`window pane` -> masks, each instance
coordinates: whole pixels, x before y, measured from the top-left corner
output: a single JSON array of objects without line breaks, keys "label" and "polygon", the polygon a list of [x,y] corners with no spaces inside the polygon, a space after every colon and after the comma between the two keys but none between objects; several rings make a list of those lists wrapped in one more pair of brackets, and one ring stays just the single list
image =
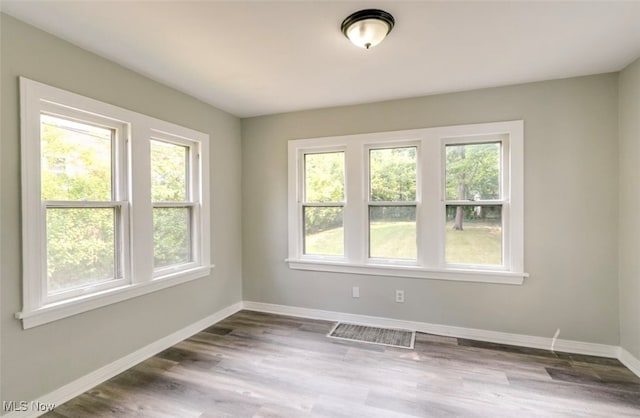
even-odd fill
[{"label": "window pane", "polygon": [[156,202],[185,201],[188,199],[187,187],[188,181],[188,147],[160,141],[156,140],[151,140],[151,183],[152,201]]},{"label": "window pane", "polygon": [[375,201],[416,201],[416,147],[406,147],[404,148],[372,149],[369,153],[370,191],[370,200]]},{"label": "window pane", "polygon": [[452,200],[479,200],[500,199],[500,176],[501,142],[486,143],[451,145],[446,145],[446,198]]},{"label": "window pane", "polygon": [[304,207],[304,253],[316,255],[344,255],[343,207]]},{"label": "window pane", "polygon": [[88,286],[115,278],[116,252],[116,233],[115,208],[48,208],[46,212],[47,256],[47,288],[49,294],[73,288]]},{"label": "window pane", "polygon": [[446,263],[502,265],[502,206],[498,205],[488,206],[459,206],[447,205],[446,210],[446,235],[445,258]]},{"label": "window pane", "polygon": [[305,202],[342,202],[344,199],[344,152],[332,152],[330,153],[306,154],[304,159],[305,167]]},{"label": "window pane", "polygon": [[91,201],[110,201],[112,197],[112,138],[114,132],[110,129],[42,114],[40,118],[41,136],[41,196],[42,200]]},{"label": "window pane", "polygon": [[187,207],[173,207],[169,208],[153,208],[154,237],[154,266],[157,268],[175,264],[186,263],[192,261],[191,250],[191,208]]},{"label": "window pane", "polygon": [[415,260],[417,255],[416,232],[416,206],[371,206],[369,209],[369,257],[376,258],[408,259]]}]

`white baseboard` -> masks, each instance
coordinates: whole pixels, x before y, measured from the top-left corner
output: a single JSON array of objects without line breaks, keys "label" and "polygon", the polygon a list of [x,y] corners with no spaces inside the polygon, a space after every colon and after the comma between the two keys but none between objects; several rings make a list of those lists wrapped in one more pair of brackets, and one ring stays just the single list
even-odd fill
[{"label": "white baseboard", "polygon": [[289,306],[247,301],[243,301],[244,309],[277,314],[324,320],[350,322],[365,325],[384,327],[408,329],[426,333],[504,344],[572,353],[615,358],[619,357],[620,348],[616,346],[550,338],[477,329],[392,319],[381,317],[362,315]]},{"label": "white baseboard", "polygon": [[635,357],[624,348],[620,348],[620,353],[619,360],[628,368],[635,374],[640,377],[640,359]]},{"label": "white baseboard", "polygon": [[174,333],[160,339],[132,353],[94,371],[64,386],[29,403],[28,411],[14,411],[2,416],[5,418],[26,418],[37,417],[45,413],[34,410],[33,405],[59,405],[81,394],[99,384],[134,366],[144,360],[188,338],[198,332],[218,322],[242,309],[242,302],[238,302],[192,324]]},{"label": "white baseboard", "polygon": [[[243,309],[255,311],[307,318],[358,323],[364,325],[410,329],[421,332],[483,341],[581,354],[617,358],[636,375],[640,376],[640,361],[625,349],[615,346],[549,338],[427,323],[371,316],[248,301],[236,303],[170,335],[162,338],[124,357],[119,359],[29,403],[29,405],[59,405],[81,394],[95,386],[134,366],[144,360],[184,340],[204,329]],[[25,418],[38,417],[44,413],[31,409],[27,411],[14,411],[2,416],[4,418]]]}]

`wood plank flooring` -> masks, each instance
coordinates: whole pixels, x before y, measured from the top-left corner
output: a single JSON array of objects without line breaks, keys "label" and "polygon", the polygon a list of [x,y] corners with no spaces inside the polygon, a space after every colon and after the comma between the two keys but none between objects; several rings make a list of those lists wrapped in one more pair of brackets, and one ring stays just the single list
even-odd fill
[{"label": "wood plank flooring", "polygon": [[334,417],[340,418],[461,417],[640,417],[640,379],[614,359],[559,353],[418,333],[414,350],[335,340],[325,337],[335,323],[245,311],[241,311],[47,413],[48,418],[73,417]]}]

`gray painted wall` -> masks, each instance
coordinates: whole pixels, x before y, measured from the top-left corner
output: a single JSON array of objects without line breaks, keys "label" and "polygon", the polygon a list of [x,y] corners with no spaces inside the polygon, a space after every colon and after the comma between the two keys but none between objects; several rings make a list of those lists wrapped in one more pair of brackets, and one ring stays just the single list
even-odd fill
[{"label": "gray painted wall", "polygon": [[[32,400],[241,299],[549,337],[559,329],[561,338],[622,346],[640,359],[640,262],[637,257],[639,220],[633,215],[638,202],[636,167],[640,164],[640,65],[638,61],[620,74],[603,75],[354,106],[324,109],[241,120],[2,14],[0,28],[1,40],[0,217],[0,307],[2,400]],[[20,75],[211,134],[213,260],[217,266],[210,277],[24,331],[12,315],[21,309],[21,249],[18,81]],[[525,119],[525,268],[532,276],[521,286],[470,283],[309,272],[289,270],[284,261],[287,256],[287,139],[406,129],[515,119]],[[406,290],[406,304],[393,303],[394,289]],[[350,298],[353,285],[360,286],[361,299]],[[618,294],[618,267],[620,271],[620,290]]]},{"label": "gray painted wall", "polygon": [[[241,300],[241,241],[240,208],[241,124],[239,119],[36,29],[5,15],[1,15],[1,72],[2,98],[0,167],[2,211],[0,221],[2,253],[0,261],[1,287],[1,376],[3,400],[29,400],[34,399],[117,359]],[[210,277],[198,280],[24,331],[12,314],[21,310],[21,263],[19,109],[18,76],[23,76],[109,103],[208,133],[211,137],[212,257],[216,267]]]},{"label": "gray painted wall", "polygon": [[[618,266],[616,220],[618,215],[617,74],[602,75],[393,101],[243,119],[243,295],[245,300],[328,310],[548,337],[560,329],[560,338],[615,345],[619,343],[617,270]],[[439,281],[298,271],[289,269],[284,261],[287,256],[287,141],[292,139],[508,120],[525,120],[525,269],[531,276],[522,286]],[[393,301],[393,289],[405,289],[407,302],[399,305]],[[360,285],[361,298],[351,299],[351,288]]]},{"label": "gray painted wall", "polygon": [[620,262],[619,266],[620,288],[620,345],[636,358],[640,360],[640,258],[638,254],[640,247],[640,218],[637,211],[640,206],[640,176],[638,171],[640,166],[640,58],[620,73],[619,80],[619,140],[620,162],[619,241]]}]

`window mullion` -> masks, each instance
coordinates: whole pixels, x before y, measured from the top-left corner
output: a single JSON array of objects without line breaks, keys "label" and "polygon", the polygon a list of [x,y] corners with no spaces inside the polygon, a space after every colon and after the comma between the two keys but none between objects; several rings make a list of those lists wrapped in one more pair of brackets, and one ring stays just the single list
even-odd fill
[{"label": "window mullion", "polygon": [[345,258],[350,263],[363,264],[366,258],[365,235],[367,218],[366,213],[368,209],[366,203],[367,196],[363,193],[364,175],[366,160],[366,154],[363,147],[357,143],[349,143],[346,148],[345,157],[345,205],[343,214],[344,224],[345,246]]},{"label": "window mullion", "polygon": [[[131,223],[129,228],[130,232],[130,245],[132,281],[139,282],[151,280],[153,273],[153,225],[150,176],[149,175],[129,176],[129,189],[132,197],[131,201],[130,214]],[[129,142],[129,150],[131,157],[129,161],[129,172],[136,173],[150,173],[150,141],[141,139],[150,137],[151,131],[148,125],[140,123],[133,126],[131,134],[133,138],[139,138],[140,140]]]},{"label": "window mullion", "polygon": [[420,242],[422,265],[426,267],[441,267],[444,251],[444,211],[442,203],[443,195],[441,188],[444,168],[440,158],[442,151],[438,140],[435,136],[426,134],[422,141],[422,151],[420,156],[421,172],[421,199],[418,236]]}]

